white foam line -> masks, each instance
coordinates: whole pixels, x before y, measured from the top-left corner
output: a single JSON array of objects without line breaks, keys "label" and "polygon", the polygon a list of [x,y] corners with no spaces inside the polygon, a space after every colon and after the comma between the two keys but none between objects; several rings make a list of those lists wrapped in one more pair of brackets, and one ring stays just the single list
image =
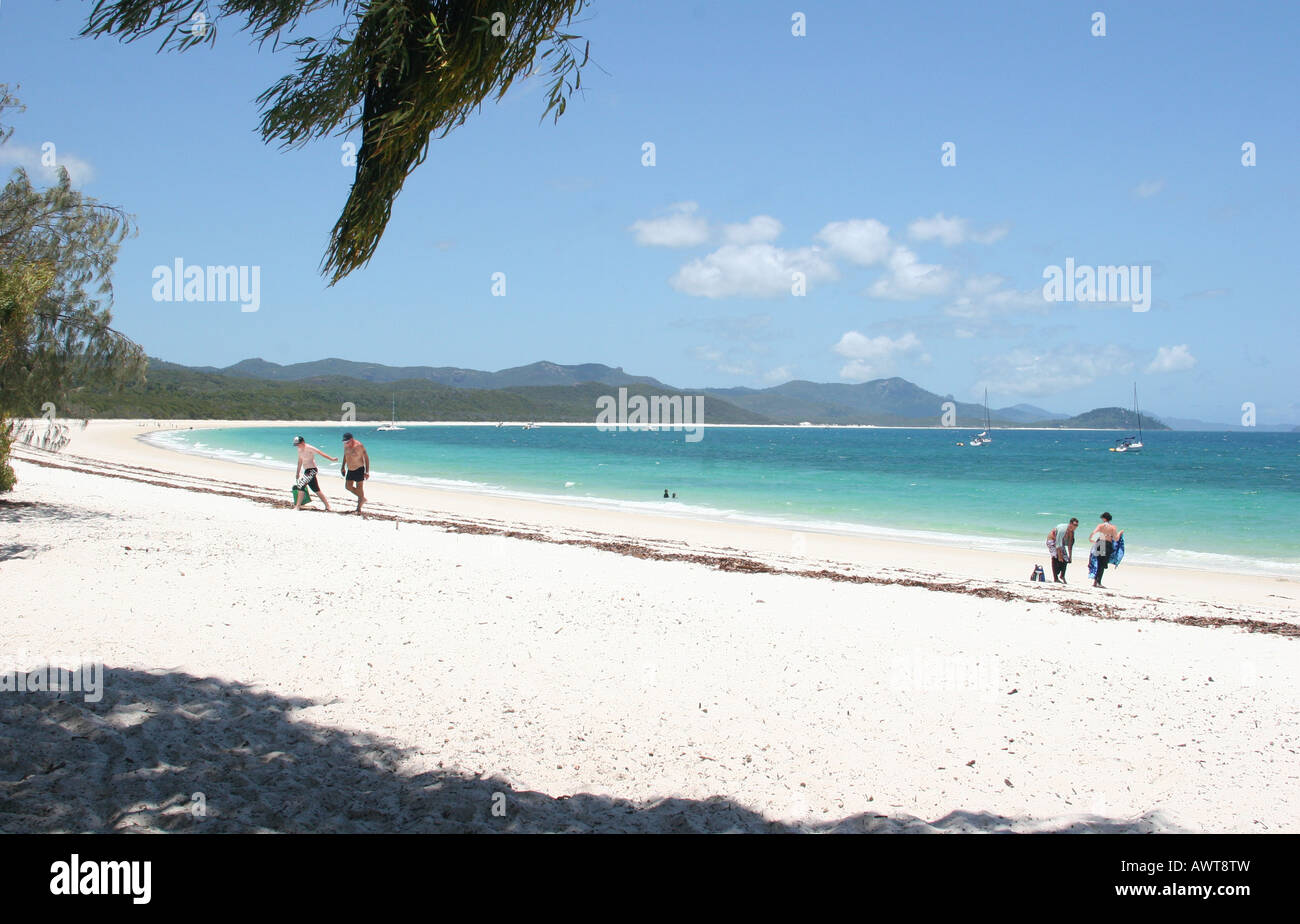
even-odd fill
[{"label": "white foam line", "polygon": [[[691,519],[750,524],[799,532],[853,535],[897,541],[1027,555],[1035,559],[1046,556],[1043,544],[1026,540],[913,529],[902,529],[830,520],[801,520],[677,502],[639,501],[558,493],[549,494],[478,482],[374,471],[371,476],[378,482],[456,491],[581,508],[617,510]],[[1194,570],[1214,570],[1261,576],[1300,577],[1300,562],[1278,561],[1175,549],[1145,551],[1125,557],[1131,563]],[[163,448],[224,460],[285,471],[295,466],[244,451],[207,448],[204,444],[187,442],[185,436],[189,431],[155,431],[140,438]],[[1078,556],[1074,566],[1087,565],[1087,557]]]}]

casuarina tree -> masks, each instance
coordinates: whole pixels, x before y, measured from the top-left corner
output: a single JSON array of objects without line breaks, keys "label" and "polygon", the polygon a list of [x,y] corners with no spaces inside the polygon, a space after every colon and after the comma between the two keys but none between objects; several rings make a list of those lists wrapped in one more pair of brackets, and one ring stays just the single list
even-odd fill
[{"label": "casuarina tree", "polygon": [[[32,414],[48,402],[59,408],[73,388],[94,384],[122,384],[142,379],[146,361],[140,346],[111,327],[111,274],[121,242],[135,230],[130,216],[73,188],[66,170],[60,167],[54,184],[44,189],[34,186],[25,170],[18,168],[0,191],[0,432],[0,492],[11,489],[15,480],[8,462],[9,418],[17,414]],[[23,109],[6,85],[0,85],[0,146],[6,143],[13,131],[3,124],[9,112]]]},{"label": "casuarina tree", "polygon": [[[331,235],[321,268],[331,285],[371,260],[385,229],[395,200],[409,174],[426,159],[431,139],[446,136],[490,99],[501,99],[517,79],[537,73],[548,81],[549,91],[542,118],[562,116],[572,93],[580,89],[580,75],[590,48],[564,30],[589,0],[95,0],[82,35],[117,37],[125,42],[160,34],[161,49],[185,50],[215,43],[218,32],[228,26],[247,32],[256,43],[294,49],[297,67],[260,95],[262,138],[292,148],[332,135],[360,134],[353,185]],[[328,20],[332,26],[324,35],[305,35],[307,17],[313,28]]]}]

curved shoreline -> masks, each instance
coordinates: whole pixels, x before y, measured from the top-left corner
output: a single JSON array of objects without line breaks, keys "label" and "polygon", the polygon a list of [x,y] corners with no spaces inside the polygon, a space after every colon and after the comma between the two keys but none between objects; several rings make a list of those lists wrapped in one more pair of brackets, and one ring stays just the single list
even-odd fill
[{"label": "curved shoreline", "polygon": [[[373,483],[539,504],[567,509],[607,511],[628,516],[643,516],[675,522],[682,521],[718,524],[735,529],[771,529],[795,533],[871,540],[881,542],[977,551],[1001,556],[1014,555],[1037,561],[1042,555],[1041,543],[1021,538],[984,536],[923,529],[899,529],[851,521],[801,520],[745,511],[726,511],[674,502],[663,507],[647,502],[630,502],[614,498],[541,493],[522,489],[396,473],[375,473]],[[1300,581],[1300,563],[1273,559],[1260,559],[1188,549],[1143,550],[1142,567]],[[274,461],[239,458],[240,450],[179,448],[154,437],[179,430],[221,430],[247,428],[347,428],[355,422],[323,421],[188,421],[182,426],[160,426],[138,436],[141,442],[164,451],[237,465],[272,470],[286,470]],[[398,423],[408,427],[497,426],[478,422],[448,422]],[[536,426],[595,426],[591,424],[550,423]],[[1169,557],[1180,555],[1205,561],[1177,561]],[[857,429],[922,429],[926,428],[862,428]]]},{"label": "curved shoreline", "polygon": [[[484,522],[513,524],[536,528],[567,529],[646,540],[735,550],[748,554],[787,556],[811,561],[844,563],[878,570],[905,569],[966,579],[1025,582],[1031,567],[1046,554],[997,551],[860,535],[848,535],[594,508],[438,488],[389,483],[377,501],[430,515],[453,515]],[[86,430],[74,429],[72,443],[59,455],[74,456],[258,486],[290,499],[277,469],[186,453],[153,445],[139,438],[154,431],[240,427],[348,426],[338,421],[162,421],[92,420]],[[1233,607],[1245,604],[1272,611],[1280,607],[1300,614],[1300,581],[1282,576],[1266,576],[1129,562],[1115,570],[1106,591],[1091,591],[1085,579],[1071,584],[1071,590],[1101,594],[1130,591]],[[325,487],[334,504],[351,499],[340,483],[329,480]]]},{"label": "curved shoreline", "polygon": [[[416,824],[447,830],[443,810],[474,814],[453,788],[439,788],[418,818],[403,797],[387,815],[369,777],[336,773],[359,762],[319,744],[338,729],[391,741],[383,778],[431,790],[429,773],[492,781],[494,790],[540,795],[525,817],[538,830],[565,830],[563,809],[604,793],[621,801],[579,820],[598,831],[627,825],[626,808],[671,801],[695,821],[722,796],[756,825],[857,824],[853,819],[991,817],[1000,830],[1295,831],[1300,825],[1295,793],[1256,782],[1294,777],[1300,764],[1287,720],[1297,709],[1294,669],[1300,610],[1295,582],[1124,565],[1105,590],[1029,582],[1020,556],[592,510],[396,485],[376,485],[373,518],[291,511],[282,472],[155,448],[136,439],[143,426],[93,423],[61,453],[17,449],[18,490],[0,505],[17,538],[0,568],[8,585],[62,590],[12,614],[11,650],[56,653],[74,639],[79,654],[105,666],[105,704],[82,712],[123,729],[144,702],[173,704],[191,718],[198,703],[241,704],[228,723],[147,721],[155,745],[189,773],[197,761],[224,830],[400,830]],[[170,831],[186,820],[164,810],[178,777],[141,775],[134,726],[115,752],[102,736],[75,738],[78,762],[97,762],[137,787],[77,787],[64,827]],[[25,830],[40,830],[55,787],[70,787],[40,750],[10,813]],[[69,704],[24,697],[15,727],[60,729]],[[336,814],[336,800],[357,805],[357,819]],[[333,479],[323,485],[338,503],[344,496]]]}]

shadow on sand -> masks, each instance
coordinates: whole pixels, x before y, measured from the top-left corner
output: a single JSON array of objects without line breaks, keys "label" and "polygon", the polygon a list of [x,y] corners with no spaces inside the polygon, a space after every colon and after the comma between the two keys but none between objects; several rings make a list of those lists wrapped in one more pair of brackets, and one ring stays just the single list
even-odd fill
[{"label": "shadow on sand", "polygon": [[35,547],[25,544],[10,543],[6,544],[0,544],[0,562],[16,559],[26,559],[31,557],[30,553],[36,551]]},{"label": "shadow on sand", "polygon": [[[442,770],[411,775],[401,772],[403,749],[380,737],[294,720],[293,711],[317,704],[250,689],[243,684],[198,678],[179,672],[150,673],[107,667],[100,702],[86,702],[83,692],[0,692],[0,832],[598,832],[1007,832],[1017,819],[959,810],[931,823],[909,816],[860,815],[800,826],[773,821],[725,798],[663,800],[646,804],[591,793],[555,798],[539,792],[515,790],[502,780]],[[1156,814],[1137,819],[1097,819],[1046,826],[1053,831],[1103,832],[1173,830]]]},{"label": "shadow on sand", "polygon": [[[0,499],[0,524],[13,524],[38,521],[82,522],[104,518],[105,514],[87,511],[82,509],[55,504],[46,504],[29,501],[20,501]],[[21,559],[29,560],[49,546],[37,546],[19,542],[0,543],[0,562]]]},{"label": "shadow on sand", "polygon": [[52,521],[84,521],[106,518],[106,514],[75,507],[30,501],[5,500],[0,498],[0,523],[15,523],[41,520]]}]

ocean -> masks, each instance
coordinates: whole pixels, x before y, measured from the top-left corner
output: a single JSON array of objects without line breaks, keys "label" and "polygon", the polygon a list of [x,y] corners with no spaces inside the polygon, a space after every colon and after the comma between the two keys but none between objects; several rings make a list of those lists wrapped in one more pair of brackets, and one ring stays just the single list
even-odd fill
[{"label": "ocean", "polygon": [[[709,427],[697,443],[671,431],[601,432],[590,426],[412,426],[402,431],[378,432],[372,423],[309,427],[161,431],[146,438],[168,448],[293,471],[296,458],[291,441],[295,432],[333,455],[340,455],[340,435],[348,428],[367,446],[373,463],[371,495],[380,500],[384,481],[541,499],[571,504],[763,524],[792,530],[866,534],[1037,555],[1050,528],[1074,515],[1080,519],[1083,543],[1104,509],[1125,532],[1127,561],[1300,578],[1300,434],[1233,432],[1149,432],[1141,454],[1109,453],[1118,432],[998,430],[987,447],[959,447],[973,432],[940,429]],[[326,489],[332,499],[343,496],[342,481],[330,479]],[[321,472],[338,473],[327,461]]]}]

